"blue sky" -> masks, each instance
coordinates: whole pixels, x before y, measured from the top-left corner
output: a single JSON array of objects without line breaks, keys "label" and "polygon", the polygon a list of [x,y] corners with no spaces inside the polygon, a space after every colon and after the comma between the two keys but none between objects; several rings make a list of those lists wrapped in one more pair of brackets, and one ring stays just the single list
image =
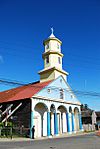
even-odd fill
[{"label": "blue sky", "polygon": [[[40,70],[43,69],[43,65],[42,54],[44,52],[43,41],[45,39],[51,34],[50,27],[53,27],[55,36],[61,40],[63,44],[62,45],[62,53],[64,54],[63,63],[63,69],[69,73],[68,82],[72,88],[72,89],[82,91],[86,91],[91,92],[89,91],[100,93],[100,0],[64,0],[60,1],[54,0],[49,1],[43,0],[31,1],[33,0],[0,0],[0,78],[2,78],[26,82],[33,82],[39,80],[39,75],[36,73]],[[96,97],[79,95],[81,96],[77,96],[82,103],[87,103],[89,107],[96,110],[100,110],[100,96]],[[0,91],[14,87],[12,86],[6,86],[0,83]]]}]

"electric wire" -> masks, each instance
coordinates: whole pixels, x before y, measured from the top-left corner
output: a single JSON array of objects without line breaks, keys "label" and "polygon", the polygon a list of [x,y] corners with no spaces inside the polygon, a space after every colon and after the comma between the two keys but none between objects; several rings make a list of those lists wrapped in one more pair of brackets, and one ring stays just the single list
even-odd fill
[{"label": "electric wire", "polygon": [[[79,55],[75,54],[71,53],[73,54],[68,54],[68,58],[69,58],[71,62],[71,64],[68,60],[67,63],[69,66],[75,66],[79,68],[77,69],[92,69],[98,71],[100,71],[100,68],[99,70],[100,66],[100,62],[99,64],[100,60],[99,58],[97,59],[98,58],[94,59],[93,57],[87,57],[86,55],[86,57]],[[19,53],[16,53],[14,52],[18,50],[16,48],[12,48],[4,47],[3,49],[9,50],[11,51],[6,51],[1,49],[0,50],[2,53],[5,53],[11,56],[12,55],[18,57],[19,60],[19,58],[22,59],[26,60],[27,57],[27,60],[33,60],[33,59],[32,57],[28,55],[29,52],[29,51],[21,49],[20,51],[20,55]],[[26,55],[21,52],[25,51],[23,52],[26,53],[27,55]],[[78,63],[76,63],[74,65],[74,61]],[[12,53],[11,49],[12,50],[14,51]],[[80,62],[81,60],[81,64],[80,66]],[[73,60],[73,64],[72,62]]]},{"label": "electric wire", "polygon": [[[96,63],[97,60],[99,62],[100,59],[98,57],[98,59],[96,58],[94,63],[94,58],[92,57],[87,57],[86,55],[86,57],[71,53],[72,54],[68,54],[69,58],[71,57],[72,59],[76,61],[76,60],[79,61],[79,58],[83,58],[84,60],[81,59],[82,64],[83,63],[85,62],[86,66],[79,67],[83,69],[85,69],[83,68],[87,69],[91,67],[87,67],[87,64],[89,64],[89,62],[93,65],[91,66],[95,65],[96,66],[100,66],[98,63]],[[1,79],[0,79],[0,84],[10,85],[15,86],[19,86],[26,85],[29,83],[25,83],[14,80],[16,81],[13,80]],[[73,90],[75,94],[80,95],[89,96],[96,97],[100,97],[100,93],[99,93],[92,91],[87,91]],[[13,54],[16,56],[17,54],[20,55],[17,53],[18,54],[15,53],[16,47],[15,49],[11,48],[3,47],[8,50],[8,49],[13,50]],[[30,46],[30,47],[26,45],[22,45],[23,47],[27,47],[29,49],[34,48]],[[12,53],[12,52],[4,51],[3,49],[3,53],[4,52],[11,55]],[[70,64],[68,65],[75,66],[75,64],[74,64],[67,62],[68,63]],[[95,70],[100,70],[99,68],[95,68]],[[56,89],[53,87],[51,87],[51,89]],[[27,51],[23,51],[27,53],[29,52]],[[23,58],[25,58],[21,56],[21,60]],[[80,65],[80,63],[76,64],[76,65]],[[5,43],[8,45],[9,45],[9,43]],[[65,90],[67,89],[62,89]],[[25,57],[27,57],[26,55]]]},{"label": "electric wire", "polygon": [[[58,90],[63,89],[64,92],[69,92],[73,94],[74,91],[74,94],[82,96],[89,96],[96,97],[100,98],[100,92],[91,91],[87,91],[77,90],[69,88],[69,89],[57,87],[55,86],[48,86],[50,87],[46,86],[45,88],[57,91]],[[20,86],[28,86],[33,87],[34,86],[36,88],[41,88],[41,86],[37,86],[36,84],[32,83],[24,83],[17,81],[8,80],[0,79],[0,83],[3,84],[7,85]]]}]

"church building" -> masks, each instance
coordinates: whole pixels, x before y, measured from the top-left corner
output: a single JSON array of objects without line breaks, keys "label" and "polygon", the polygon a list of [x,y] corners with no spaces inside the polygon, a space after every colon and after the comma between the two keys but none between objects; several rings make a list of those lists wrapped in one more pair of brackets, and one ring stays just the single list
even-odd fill
[{"label": "church building", "polygon": [[[32,129],[34,125],[35,127],[35,138],[43,137],[46,136],[50,137],[56,135],[60,135],[64,133],[70,134],[82,131],[83,130],[81,116],[81,107],[80,109],[81,104],[74,93],[69,85],[67,80],[68,74],[67,72],[63,70],[62,65],[63,53],[62,55],[61,48],[62,42],[57,38],[54,36],[53,29],[51,29],[51,35],[43,42],[44,48],[44,52],[42,56],[44,63],[44,69],[38,72],[40,76],[40,81],[21,86],[16,88],[1,92],[0,93],[0,106],[2,113],[2,115],[1,122],[6,123],[6,121],[15,118],[17,119],[13,121],[14,125],[16,122],[16,126],[23,125],[23,127],[29,127],[30,131],[30,138],[32,138]],[[8,112],[7,116],[5,116],[6,111],[9,111]]]}]

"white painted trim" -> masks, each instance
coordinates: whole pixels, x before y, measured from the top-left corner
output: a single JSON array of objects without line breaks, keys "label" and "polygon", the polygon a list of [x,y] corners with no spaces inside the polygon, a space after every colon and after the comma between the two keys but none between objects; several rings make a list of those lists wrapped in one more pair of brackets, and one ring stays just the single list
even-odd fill
[{"label": "white painted trim", "polygon": [[34,98],[38,98],[43,100],[47,100],[56,102],[68,104],[76,105],[80,106],[81,105],[80,102],[75,102],[75,103],[67,101],[60,99],[49,98],[41,96],[40,96],[35,95],[31,97]]}]

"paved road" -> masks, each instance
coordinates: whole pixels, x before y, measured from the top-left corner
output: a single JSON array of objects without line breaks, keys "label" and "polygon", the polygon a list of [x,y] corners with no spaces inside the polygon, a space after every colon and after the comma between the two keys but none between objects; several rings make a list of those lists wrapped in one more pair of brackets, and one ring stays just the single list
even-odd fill
[{"label": "paved road", "polygon": [[93,134],[88,134],[90,135],[85,135],[70,137],[58,138],[42,140],[33,140],[29,141],[31,140],[25,141],[8,141],[4,142],[0,141],[0,149],[100,149],[100,137],[96,136]]}]

